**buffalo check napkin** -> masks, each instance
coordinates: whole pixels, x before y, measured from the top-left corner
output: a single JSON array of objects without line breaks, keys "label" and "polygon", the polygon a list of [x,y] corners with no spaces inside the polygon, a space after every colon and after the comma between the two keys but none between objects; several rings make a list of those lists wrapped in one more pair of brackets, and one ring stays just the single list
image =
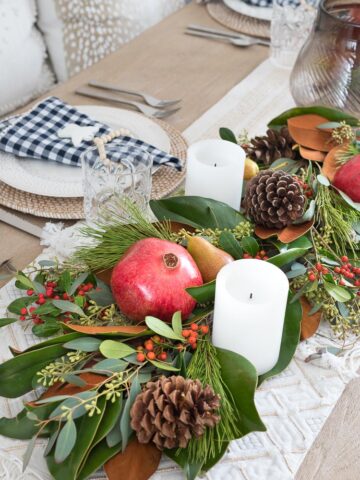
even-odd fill
[{"label": "buffalo check napkin", "polygon": [[[81,166],[80,157],[89,147],[94,145],[91,140],[83,140],[78,147],[74,145],[71,138],[60,138],[58,133],[67,126],[74,124],[84,127],[98,127],[95,136],[100,136],[111,131],[108,126],[92,119],[75,108],[65,103],[56,97],[49,97],[38,104],[27,113],[0,121],[0,150],[21,157],[53,161],[74,166]],[[119,161],[125,150],[126,154],[136,156],[139,148],[153,157],[153,166],[164,165],[172,166],[181,171],[181,163],[179,159],[143,141],[127,136],[122,136],[112,141],[111,146],[121,145],[121,152],[116,153],[116,148],[112,148],[110,159],[114,161]]]}]

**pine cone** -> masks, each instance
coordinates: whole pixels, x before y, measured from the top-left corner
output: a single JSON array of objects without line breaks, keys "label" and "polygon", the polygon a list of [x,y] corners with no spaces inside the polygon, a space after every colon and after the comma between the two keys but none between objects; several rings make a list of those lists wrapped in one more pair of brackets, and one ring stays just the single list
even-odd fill
[{"label": "pine cone", "polygon": [[288,158],[293,159],[297,158],[297,152],[291,148],[295,143],[290,134],[287,127],[282,127],[280,131],[268,129],[265,136],[257,136],[250,140],[250,144],[245,149],[248,157],[257,162],[262,162],[266,165],[268,165],[280,158]]},{"label": "pine cone", "polygon": [[305,203],[305,197],[299,184],[295,178],[283,171],[264,170],[250,180],[248,184],[245,196],[245,209],[247,214],[257,225],[261,225],[270,228],[275,228],[280,229],[292,223],[303,215]]},{"label": "pine cone", "polygon": [[186,379],[181,376],[161,377],[158,381],[147,383],[145,390],[136,397],[130,412],[132,429],[136,432],[139,443],[148,443],[152,440],[159,449],[167,448],[171,449],[176,447],[185,448],[192,437],[199,437],[204,434],[206,427],[214,427],[220,419],[216,412],[221,404],[219,398],[208,385],[204,389],[199,380]]}]

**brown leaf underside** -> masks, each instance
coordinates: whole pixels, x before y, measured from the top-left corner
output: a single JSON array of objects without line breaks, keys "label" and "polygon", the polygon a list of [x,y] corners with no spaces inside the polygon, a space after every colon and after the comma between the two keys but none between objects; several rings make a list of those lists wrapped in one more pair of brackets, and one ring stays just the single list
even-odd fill
[{"label": "brown leaf underside", "polygon": [[315,221],[311,220],[302,224],[290,225],[281,230],[275,229],[269,229],[265,227],[259,226],[255,226],[255,235],[261,239],[265,240],[273,236],[277,236],[279,240],[283,243],[289,243],[306,234],[311,228],[314,222]]},{"label": "brown leaf underside", "polygon": [[315,334],[319,326],[322,314],[320,310],[314,314],[310,316],[308,314],[312,307],[308,301],[305,297],[301,297],[300,300],[302,307],[302,312],[301,331],[301,340],[305,340],[309,338]]},{"label": "brown leaf underside", "polygon": [[155,447],[153,443],[145,444],[139,443],[137,439],[133,439],[127,446],[124,453],[119,453],[109,460],[104,466],[106,474],[109,480],[117,480],[121,479],[132,480],[146,480],[152,476],[156,471],[160,462],[162,452]]},{"label": "brown leaf underside", "polygon": [[136,335],[146,331],[148,327],[144,326],[85,326],[69,324],[65,326],[75,332],[82,333],[91,335],[94,334],[120,333],[132,335]]}]

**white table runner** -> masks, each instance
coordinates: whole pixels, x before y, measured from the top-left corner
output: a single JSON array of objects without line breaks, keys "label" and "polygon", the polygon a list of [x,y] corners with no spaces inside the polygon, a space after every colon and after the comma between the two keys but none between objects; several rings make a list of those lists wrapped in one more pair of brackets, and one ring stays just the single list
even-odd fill
[{"label": "white table runner", "polygon": [[[304,361],[318,346],[336,345],[326,324],[321,326],[321,336],[316,336],[298,347],[295,357],[288,368],[279,375],[265,382],[256,392],[256,404],[267,429],[265,433],[253,433],[237,441],[232,442],[226,455],[204,478],[211,480],[293,480],[297,470],[320,430],[349,381],[356,376],[358,350],[352,350],[342,357],[337,357],[328,352],[319,359],[308,363]],[[288,86],[289,72],[275,67],[267,60],[262,64],[184,132],[189,143],[204,138],[217,137],[219,126],[231,127],[237,135],[245,127],[251,135],[263,133],[270,119],[293,105]],[[25,473],[21,474],[21,459],[28,443],[0,437],[0,480],[46,480],[51,479],[42,456],[44,442],[40,441]],[[22,349],[39,340],[17,323],[1,329],[0,362],[11,357],[7,345]],[[61,230],[52,225],[47,230],[48,251],[42,257],[61,256],[69,252],[76,243],[76,228]],[[179,480],[183,478],[181,471],[173,462],[164,458],[152,480]],[[22,407],[22,400],[9,400],[0,398],[0,416],[13,417]],[[0,317],[5,316],[6,306],[17,294],[12,282],[0,290]],[[95,478],[106,478],[101,473]]]}]

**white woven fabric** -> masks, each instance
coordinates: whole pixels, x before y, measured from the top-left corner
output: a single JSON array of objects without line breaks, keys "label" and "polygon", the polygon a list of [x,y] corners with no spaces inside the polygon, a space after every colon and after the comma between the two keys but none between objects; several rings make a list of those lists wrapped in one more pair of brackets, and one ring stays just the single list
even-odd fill
[{"label": "white woven fabric", "polygon": [[[338,346],[325,323],[321,327],[318,335],[299,345],[295,356],[288,368],[279,375],[263,383],[256,393],[256,405],[267,428],[265,433],[252,433],[237,441],[232,442],[226,455],[204,478],[211,480],[289,480],[293,478],[304,457],[349,381],[356,376],[360,354],[359,349],[349,349],[345,355],[338,357],[328,352],[309,362],[304,360],[317,352],[318,347]],[[251,133],[261,133],[269,119],[292,105],[288,87],[288,71],[277,69],[266,61],[184,132],[190,143],[201,138],[216,137],[219,126],[231,127],[237,133],[244,128],[249,128]],[[41,455],[44,443],[40,442],[25,474],[21,476],[19,464],[27,443],[1,437],[0,458],[0,480],[47,480],[51,478]],[[49,250],[43,255],[49,258],[55,256],[62,257],[68,255],[79,241],[76,226],[63,231],[58,225],[48,224],[44,238]],[[7,344],[22,350],[38,340],[20,324],[13,324],[1,330],[0,362],[10,357]],[[179,480],[183,478],[181,471],[172,461],[164,458],[152,480]],[[13,417],[22,407],[22,400],[8,400],[0,398],[0,416]],[[17,294],[12,282],[0,291],[0,317],[4,316],[6,306]],[[105,478],[101,472],[93,478]]]}]

